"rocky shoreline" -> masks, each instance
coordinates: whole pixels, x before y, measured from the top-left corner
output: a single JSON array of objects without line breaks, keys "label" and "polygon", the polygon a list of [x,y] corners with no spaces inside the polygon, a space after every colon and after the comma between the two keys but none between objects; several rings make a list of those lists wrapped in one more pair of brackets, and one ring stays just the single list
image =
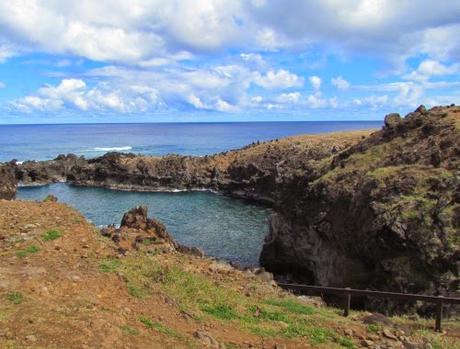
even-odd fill
[{"label": "rocky shoreline", "polygon": [[[242,149],[204,157],[179,156],[151,157],[117,153],[109,153],[93,160],[73,155],[61,155],[50,161],[27,161],[21,164],[14,161],[0,166],[0,198],[12,199],[17,185],[43,184],[64,181],[73,185],[104,187],[113,189],[152,191],[165,190],[210,190],[272,206],[276,213],[269,219],[270,232],[266,239],[260,260],[263,266],[276,274],[278,278],[328,286],[366,288],[404,292],[459,296],[460,268],[460,107],[451,106],[426,109],[422,107],[402,118],[397,114],[388,115],[382,130],[371,133],[367,131],[294,137],[248,146]],[[405,310],[407,304],[394,304],[394,310]],[[380,307],[369,301],[363,301],[366,307]]]}]

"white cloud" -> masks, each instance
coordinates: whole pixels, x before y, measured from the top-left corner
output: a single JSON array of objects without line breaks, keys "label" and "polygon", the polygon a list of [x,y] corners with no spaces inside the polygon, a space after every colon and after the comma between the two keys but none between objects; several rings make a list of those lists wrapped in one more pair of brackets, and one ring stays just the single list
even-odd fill
[{"label": "white cloud", "polygon": [[349,88],[350,87],[350,83],[341,76],[337,76],[337,77],[331,79],[331,82],[333,86],[340,90],[345,90]]},{"label": "white cloud", "polygon": [[381,107],[385,106],[390,100],[388,96],[386,95],[380,95],[382,96],[374,95],[373,95],[361,98],[357,98],[352,101],[352,104],[358,106],[362,106],[369,107],[374,110]]},{"label": "white cloud", "polygon": [[257,66],[265,66],[266,64],[265,60],[263,58],[260,54],[250,53],[241,53],[240,56],[243,61],[253,63]]},{"label": "white cloud", "polygon": [[40,88],[35,95],[26,96],[12,102],[11,107],[16,110],[27,112],[38,111],[44,112],[49,111],[54,111],[66,108],[84,111],[100,111],[137,112],[146,111],[152,108],[156,109],[161,106],[161,102],[155,90],[147,86],[143,86],[133,85],[122,88],[102,83],[95,87],[90,88],[83,80],[77,79],[65,79],[55,86],[50,85]]},{"label": "white cloud", "polygon": [[428,80],[432,77],[437,76],[445,76],[455,74],[460,71],[460,64],[453,64],[448,66],[441,63],[441,62],[434,60],[428,59],[423,61],[419,64],[418,68],[405,76],[406,79],[419,81],[422,80]]},{"label": "white cloud", "polygon": [[[72,54],[100,61],[159,64],[163,60],[176,60],[172,56],[179,52],[207,52],[230,48],[239,49],[244,52],[251,50],[275,50],[288,46],[302,48],[311,43],[331,45],[342,50],[355,52],[364,50],[374,55],[407,57],[421,51],[433,58],[457,58],[460,51],[458,38],[460,11],[460,3],[456,1],[445,2],[441,5],[430,0],[409,1],[373,0],[316,1],[312,0],[293,0],[288,3],[281,0],[210,0],[206,1],[186,0],[132,0],[128,2],[121,0],[71,0],[65,1],[43,0],[2,0],[0,4],[0,26],[1,38],[8,47],[15,47],[14,52],[19,50]],[[0,49],[0,59],[11,56],[11,50],[6,54],[4,49]]]},{"label": "white cloud", "polygon": [[0,89],[7,87],[6,86],[6,84],[0,81]]},{"label": "white cloud", "polygon": [[316,76],[310,76],[309,79],[310,83],[315,91],[320,90],[322,81],[320,77]]},{"label": "white cloud", "polygon": [[281,69],[276,71],[272,70],[269,71],[264,75],[259,76],[254,79],[254,83],[258,85],[267,89],[284,89],[294,87],[298,87],[303,86],[303,78],[295,74],[283,69]]},{"label": "white cloud", "polygon": [[301,96],[300,92],[292,92],[290,93],[284,93],[279,95],[276,99],[277,102],[280,103],[290,103],[288,104],[294,103],[298,103],[300,100]]},{"label": "white cloud", "polygon": [[335,97],[329,98],[325,98],[323,97],[321,92],[318,91],[313,94],[308,95],[306,99],[306,106],[310,108],[316,109],[329,108],[336,108],[338,107],[338,103]]}]

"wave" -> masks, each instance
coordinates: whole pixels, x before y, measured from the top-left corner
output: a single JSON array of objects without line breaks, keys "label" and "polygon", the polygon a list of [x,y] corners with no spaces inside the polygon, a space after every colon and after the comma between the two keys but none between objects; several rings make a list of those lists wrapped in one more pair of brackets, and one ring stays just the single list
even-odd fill
[{"label": "wave", "polygon": [[98,152],[102,151],[106,152],[115,151],[127,151],[132,150],[132,147],[130,146],[121,146],[119,147],[96,147],[92,149],[92,151],[96,151]]}]

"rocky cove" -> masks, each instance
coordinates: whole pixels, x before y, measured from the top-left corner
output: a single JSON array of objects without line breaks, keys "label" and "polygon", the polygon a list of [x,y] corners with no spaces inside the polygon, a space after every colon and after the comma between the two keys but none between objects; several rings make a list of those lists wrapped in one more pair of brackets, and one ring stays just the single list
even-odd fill
[{"label": "rocky cove", "polygon": [[[327,286],[347,287],[459,296],[460,238],[460,107],[450,106],[427,109],[420,107],[403,118],[396,114],[387,115],[383,130],[371,132],[366,131],[292,137],[248,146],[241,149],[203,157],[169,155],[162,157],[137,156],[133,154],[111,153],[90,160],[72,155],[61,155],[50,161],[29,161],[19,164],[13,160],[0,166],[0,198],[14,199],[17,185],[43,184],[63,181],[73,185],[101,187],[138,191],[183,190],[206,189],[272,206],[275,212],[269,219],[270,232],[266,239],[260,258],[260,264],[280,279]],[[382,307],[370,300],[363,300],[366,307]],[[404,310],[408,304],[392,304],[394,310]]]}]

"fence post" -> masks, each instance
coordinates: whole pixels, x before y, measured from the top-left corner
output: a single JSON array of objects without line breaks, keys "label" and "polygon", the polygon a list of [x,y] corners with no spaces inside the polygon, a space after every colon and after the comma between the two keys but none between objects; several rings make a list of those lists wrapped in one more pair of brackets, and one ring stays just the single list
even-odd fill
[{"label": "fence post", "polygon": [[[348,316],[350,311],[351,297],[351,293],[347,293],[345,296],[344,311],[343,316],[346,317]],[[347,287],[346,289],[348,290],[351,289]]]},{"label": "fence post", "polygon": [[437,332],[441,332],[441,324],[443,313],[443,302],[442,300],[443,296],[439,296],[438,299],[439,299],[437,303],[436,316],[435,331]]}]

